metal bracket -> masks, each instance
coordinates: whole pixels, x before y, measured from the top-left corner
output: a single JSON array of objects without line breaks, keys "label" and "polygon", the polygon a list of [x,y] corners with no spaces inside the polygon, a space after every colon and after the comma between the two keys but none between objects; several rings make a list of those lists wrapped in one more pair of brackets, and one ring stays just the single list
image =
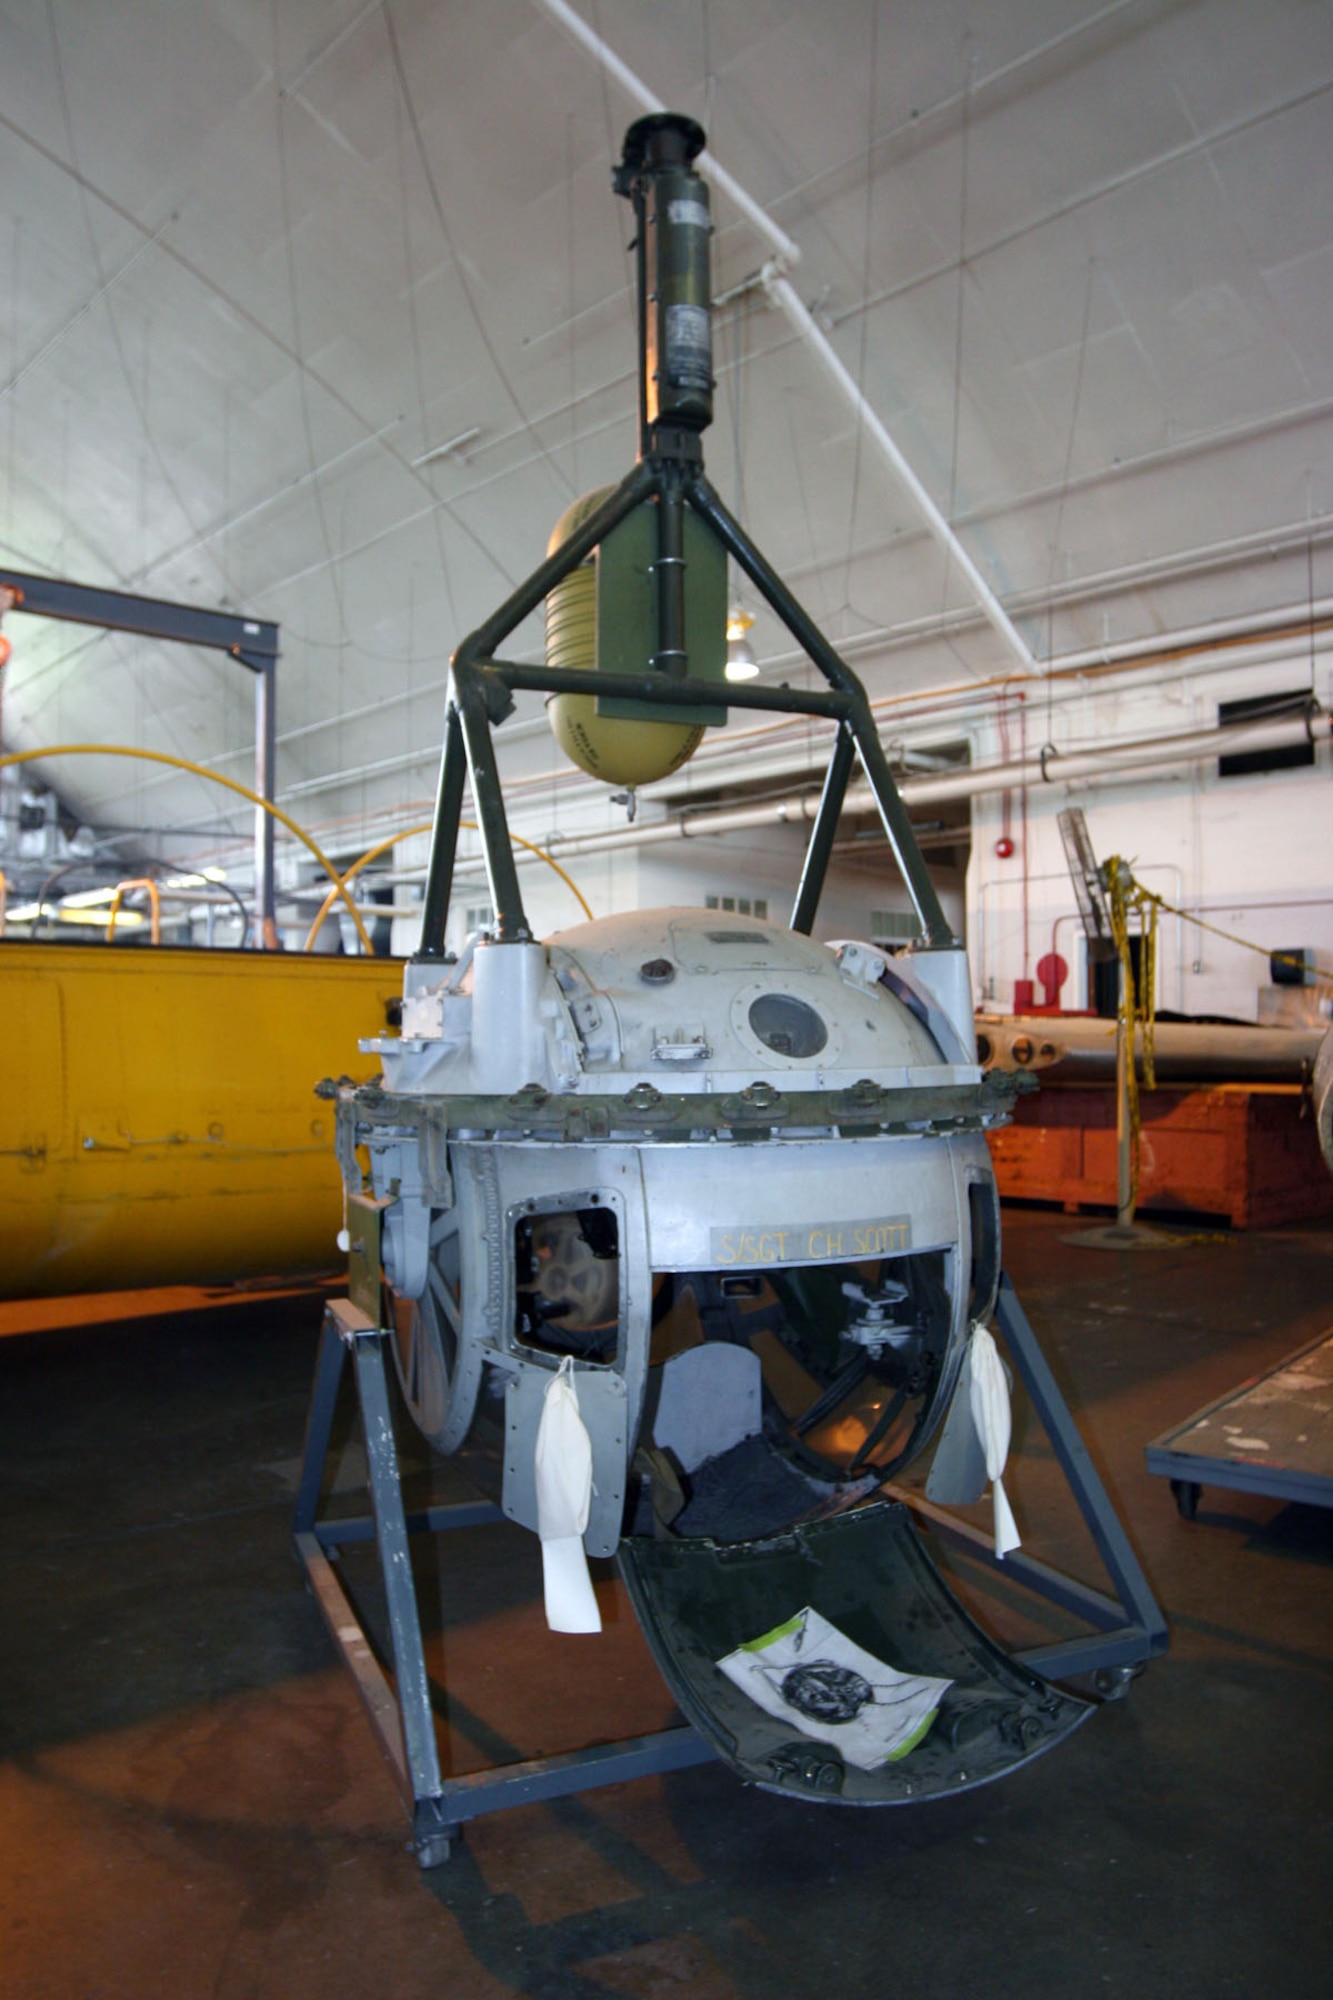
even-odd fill
[{"label": "metal bracket", "polygon": [[[467,1821],[485,1814],[710,1761],[714,1752],[688,1725],[606,1745],[488,1768],[449,1780],[442,1779],[408,1536],[505,1522],[503,1511],[487,1500],[435,1507],[408,1516],[403,1505],[384,1354],[385,1330],[350,1302],[334,1300],[328,1307],[318,1352],[293,1526],[295,1551],[335,1646],[348,1670],[398,1784],[412,1824],[411,1843],[423,1870],[443,1864]],[[371,1515],[321,1520],[319,1505],[339,1387],[350,1355],[364,1430]],[[375,1540],[388,1610],[393,1682],[385,1672],[334,1567],[339,1547]]]},{"label": "metal bracket", "polygon": [[379,1325],[382,1314],[383,1284],[383,1233],[385,1212],[392,1204],[390,1198],[377,1198],[364,1193],[348,1193],[346,1201],[349,1238],[349,1292],[352,1305],[375,1326]]}]

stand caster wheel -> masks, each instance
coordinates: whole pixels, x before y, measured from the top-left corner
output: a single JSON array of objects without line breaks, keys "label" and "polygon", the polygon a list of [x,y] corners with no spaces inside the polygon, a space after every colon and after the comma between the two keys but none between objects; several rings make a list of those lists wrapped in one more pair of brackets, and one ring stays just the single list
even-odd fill
[{"label": "stand caster wheel", "polygon": [[429,1802],[419,1802],[415,1820],[414,1834],[409,1846],[416,1856],[419,1868],[424,1872],[446,1865],[456,1843],[461,1842],[463,1834],[462,1824],[441,1823],[440,1818],[430,1810]]},{"label": "stand caster wheel", "polygon": [[1195,1519],[1202,1490],[1199,1483],[1187,1480],[1171,1479],[1170,1485],[1181,1519],[1191,1521]]},{"label": "stand caster wheel", "polygon": [[1093,1676],[1093,1685],[1097,1694],[1103,1702],[1121,1701],[1125,1698],[1133,1681],[1143,1672],[1142,1662],[1125,1666],[1099,1669]]},{"label": "stand caster wheel", "polygon": [[417,1845],[415,1849],[418,1865],[423,1873],[446,1864],[450,1858],[452,1843],[448,1837],[441,1837]]}]

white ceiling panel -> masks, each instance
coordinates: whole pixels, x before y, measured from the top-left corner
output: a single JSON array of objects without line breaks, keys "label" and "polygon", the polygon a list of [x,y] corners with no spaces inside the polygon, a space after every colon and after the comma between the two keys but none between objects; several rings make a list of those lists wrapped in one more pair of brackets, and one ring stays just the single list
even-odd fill
[{"label": "white ceiling panel", "polygon": [[[0,494],[0,563],[252,612],[282,625],[279,779],[302,816],[345,837],[429,789],[448,653],[542,557],[552,524],[574,494],[622,476],[636,448],[629,208],[610,192],[610,171],[637,105],[535,0],[0,0]],[[1333,8],[1304,0],[1008,0],[1003,8],[971,1],[577,0],[577,12],[660,99],[705,121],[716,156],[797,244],[791,282],[1038,654],[1152,636],[1214,618],[1297,613],[1333,537]],[[851,410],[756,281],[772,244],[718,195],[715,290],[746,286],[719,314],[717,419],[705,445],[713,481],[816,616],[850,644],[873,693],[1010,673],[1013,662]],[[215,658],[13,618],[3,728],[13,744],[124,737],[247,776],[253,687]],[[144,850],[184,859],[197,836],[162,845],[161,828],[246,821],[197,781],[89,762],[60,774],[81,812],[144,816]],[[767,612],[753,635],[775,677],[800,671]],[[514,770],[549,768],[550,745],[529,732],[504,754]],[[540,649],[536,617],[509,650]]]}]

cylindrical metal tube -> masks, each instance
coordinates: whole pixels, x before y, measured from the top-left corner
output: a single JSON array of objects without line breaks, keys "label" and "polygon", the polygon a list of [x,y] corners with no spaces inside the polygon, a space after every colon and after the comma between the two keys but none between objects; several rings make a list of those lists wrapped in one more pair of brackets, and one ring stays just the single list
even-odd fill
[{"label": "cylindrical metal tube", "polygon": [[701,432],[712,420],[711,270],[710,265],[711,221],[707,186],[690,164],[704,146],[704,133],[693,120],[662,112],[638,120],[628,131],[616,186],[633,199],[639,224],[641,264],[647,286],[641,364],[645,430],[650,433],[660,424]]},{"label": "cylindrical metal tube", "polygon": [[[1162,1082],[1302,1082],[1309,1078],[1320,1050],[1322,1031],[1158,1020],[1154,1027],[1154,1070]],[[1116,1022],[1090,1017],[1033,1016],[983,1017],[978,1018],[977,1029],[984,1067],[1035,1070],[1054,1082],[1113,1081],[1116,1071]]]}]

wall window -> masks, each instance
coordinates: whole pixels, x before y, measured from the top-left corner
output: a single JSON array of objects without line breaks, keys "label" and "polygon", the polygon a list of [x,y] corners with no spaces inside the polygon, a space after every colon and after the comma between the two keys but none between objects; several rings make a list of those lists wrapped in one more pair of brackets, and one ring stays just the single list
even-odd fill
[{"label": "wall window", "polygon": [[[1218,720],[1221,727],[1265,720],[1300,719],[1310,709],[1313,697],[1309,688],[1284,693],[1241,699],[1218,704]],[[1308,740],[1273,749],[1248,751],[1218,757],[1218,773],[1221,778],[1312,766],[1315,762],[1314,741]]]},{"label": "wall window", "polygon": [[919,932],[921,924],[913,911],[894,911],[872,910],[870,914],[870,935],[873,942],[888,944],[914,940]]}]

